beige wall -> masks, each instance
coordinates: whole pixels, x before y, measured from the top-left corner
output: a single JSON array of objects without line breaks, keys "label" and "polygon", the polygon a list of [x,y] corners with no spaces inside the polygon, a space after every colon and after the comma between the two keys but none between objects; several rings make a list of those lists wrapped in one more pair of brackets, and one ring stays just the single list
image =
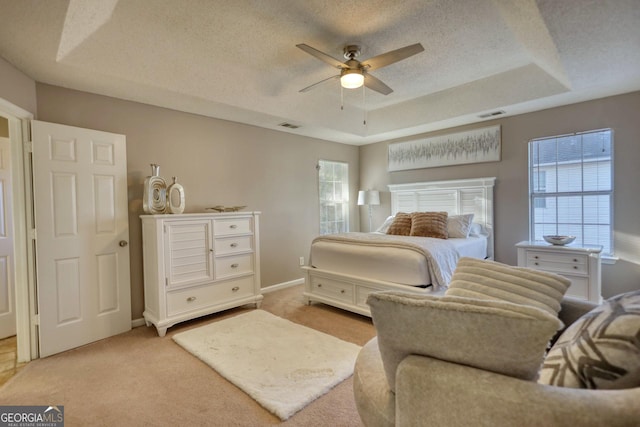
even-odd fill
[{"label": "beige wall", "polygon": [[[186,212],[204,212],[205,208],[217,205],[246,205],[248,210],[261,211],[261,270],[263,287],[303,278],[299,266],[299,257],[308,257],[310,241],[318,232],[317,173],[315,167],[319,158],[349,162],[351,191],[357,192],[358,168],[358,147],[343,145],[245,125],[42,84],[37,84],[38,116],[40,120],[124,134],[127,138],[127,146],[132,304],[132,319],[140,318],[143,310],[143,289],[140,216],[142,212],[142,187],[145,177],[151,174],[150,163],[160,164],[160,175],[167,180],[176,175],[186,191]],[[353,229],[358,229],[357,210],[354,202],[351,219]]]},{"label": "beige wall", "polygon": [[9,134],[8,121],[6,118],[2,117],[0,117],[0,137],[9,137]]},{"label": "beige wall", "polygon": [[1,98],[29,112],[36,113],[36,94],[35,81],[14,67],[0,57],[0,98]]},{"label": "beige wall", "polygon": [[390,212],[390,197],[386,185],[391,184],[426,181],[496,176],[497,180],[495,190],[495,252],[497,261],[515,265],[517,260],[514,244],[528,238],[528,203],[527,142],[533,138],[604,128],[612,128],[614,132],[615,214],[614,221],[614,244],[616,255],[620,258],[615,265],[603,265],[603,296],[606,297],[630,290],[640,289],[640,199],[638,191],[640,180],[640,92],[628,94],[491,121],[476,125],[456,128],[424,135],[429,136],[497,124],[502,126],[502,158],[500,162],[454,166],[387,173],[387,150],[389,141],[360,147],[360,181],[362,187],[386,191],[381,196],[382,206],[374,208],[374,226],[379,225]]}]

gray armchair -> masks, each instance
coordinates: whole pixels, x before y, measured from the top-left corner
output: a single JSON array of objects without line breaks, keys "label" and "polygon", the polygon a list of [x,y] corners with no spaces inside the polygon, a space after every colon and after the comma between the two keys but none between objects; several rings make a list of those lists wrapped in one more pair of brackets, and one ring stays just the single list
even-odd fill
[{"label": "gray armchair", "polygon": [[[510,426],[640,426],[640,388],[617,390],[589,390],[549,386],[460,364],[418,355],[409,355],[400,362],[396,371],[395,392],[390,391],[376,337],[363,347],[356,361],[354,373],[354,391],[357,408],[365,426]],[[559,317],[567,326],[596,306],[565,297]]]}]

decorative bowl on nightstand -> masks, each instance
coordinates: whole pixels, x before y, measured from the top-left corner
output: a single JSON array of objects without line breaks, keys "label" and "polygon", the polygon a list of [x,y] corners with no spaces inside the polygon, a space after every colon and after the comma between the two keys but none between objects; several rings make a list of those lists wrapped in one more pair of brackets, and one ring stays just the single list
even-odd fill
[{"label": "decorative bowl on nightstand", "polygon": [[545,241],[553,245],[563,246],[571,243],[577,238],[574,236],[552,235],[544,235],[543,237]]}]

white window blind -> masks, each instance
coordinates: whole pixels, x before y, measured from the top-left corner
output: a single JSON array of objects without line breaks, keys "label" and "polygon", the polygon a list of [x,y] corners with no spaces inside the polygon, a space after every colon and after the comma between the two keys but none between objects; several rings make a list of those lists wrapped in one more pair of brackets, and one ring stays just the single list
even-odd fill
[{"label": "white window blind", "polygon": [[318,166],[319,197],[320,215],[320,234],[329,234],[349,231],[349,193],[348,170],[348,164],[343,162],[320,160]]},{"label": "white window blind", "polygon": [[613,255],[613,132],[609,129],[531,140],[529,146],[530,240],[543,240],[542,235],[576,235],[576,244],[603,245],[603,255]]}]

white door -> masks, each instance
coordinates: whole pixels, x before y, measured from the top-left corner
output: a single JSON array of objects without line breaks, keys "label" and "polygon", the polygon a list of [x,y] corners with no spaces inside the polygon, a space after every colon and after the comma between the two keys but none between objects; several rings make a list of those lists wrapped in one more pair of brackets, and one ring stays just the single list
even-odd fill
[{"label": "white door", "polygon": [[0,339],[12,336],[16,334],[16,323],[14,290],[15,288],[13,266],[13,237],[12,208],[11,203],[12,199],[11,162],[11,144],[8,138],[0,137]]},{"label": "white door", "polygon": [[40,323],[39,332],[41,358],[130,330],[131,326],[131,311],[129,265],[126,157],[126,136],[37,121],[32,121],[34,206],[36,238],[37,288]]}]

